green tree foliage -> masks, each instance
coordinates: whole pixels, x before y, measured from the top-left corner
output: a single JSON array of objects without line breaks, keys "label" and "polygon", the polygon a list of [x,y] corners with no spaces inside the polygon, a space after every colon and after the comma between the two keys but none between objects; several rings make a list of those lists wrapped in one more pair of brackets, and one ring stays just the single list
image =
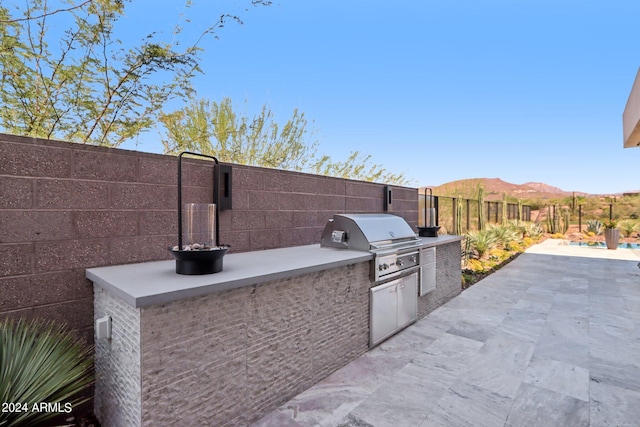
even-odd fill
[{"label": "green tree foliage", "polygon": [[225,98],[220,102],[205,100],[192,100],[187,107],[171,113],[161,114],[160,119],[166,129],[166,136],[162,140],[166,153],[176,154],[182,151],[192,151],[215,156],[221,161],[242,164],[308,172],[317,174],[363,180],[406,185],[408,181],[403,174],[395,174],[387,171],[377,164],[370,164],[370,156],[365,156],[356,150],[344,161],[335,161],[329,155],[318,155],[318,142],[313,139],[313,131],[309,129],[309,123],[304,114],[296,109],[288,120],[282,125],[276,121],[272,112],[265,104],[258,114],[252,117],[237,114],[230,98]]},{"label": "green tree foliage", "polygon": [[[167,101],[178,98],[187,99],[192,92],[191,79],[200,72],[198,55],[202,38],[212,34],[230,20],[241,22],[237,16],[223,14],[205,31],[195,43],[182,45],[180,40],[181,26],[176,27],[168,42],[163,41],[158,33],[149,34],[137,43],[126,45],[116,36],[118,19],[125,14],[125,6],[132,0],[50,0],[12,1],[0,2],[0,128],[9,133],[44,138],[57,138],[70,141],[111,146],[116,146],[153,126],[158,112]],[[270,4],[266,1],[253,0],[252,4]],[[192,3],[186,0],[187,7]]]},{"label": "green tree foliage", "polygon": [[313,166],[311,172],[323,175],[375,182],[381,182],[399,185],[406,185],[410,184],[410,180],[402,173],[393,173],[388,171],[380,165],[376,164],[370,164],[371,156],[362,154],[358,151],[353,151],[345,161],[334,161],[330,156],[326,155],[322,156]]},{"label": "green tree foliage", "polygon": [[240,116],[235,112],[230,98],[224,98],[220,103],[206,100],[193,100],[187,107],[169,114],[161,114],[160,119],[167,131],[166,137],[162,140],[166,153],[175,154],[186,150],[216,156],[220,161],[258,166],[298,170],[305,168],[309,159],[315,156],[316,143],[305,143],[310,134],[307,128],[308,122],[303,113],[294,110],[292,117],[282,126],[275,122],[271,111],[264,105],[259,114],[251,118]]}]

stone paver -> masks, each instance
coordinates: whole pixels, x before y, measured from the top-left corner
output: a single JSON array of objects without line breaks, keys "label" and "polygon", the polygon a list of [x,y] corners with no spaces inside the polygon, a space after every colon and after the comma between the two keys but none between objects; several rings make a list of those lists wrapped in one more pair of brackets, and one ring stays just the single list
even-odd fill
[{"label": "stone paver", "polygon": [[625,249],[614,250],[569,246],[563,241],[549,240],[533,247],[505,267],[465,291],[461,295],[288,402],[252,426],[256,427],[277,426],[391,426],[395,427],[414,426],[636,426],[640,416],[640,251]]}]

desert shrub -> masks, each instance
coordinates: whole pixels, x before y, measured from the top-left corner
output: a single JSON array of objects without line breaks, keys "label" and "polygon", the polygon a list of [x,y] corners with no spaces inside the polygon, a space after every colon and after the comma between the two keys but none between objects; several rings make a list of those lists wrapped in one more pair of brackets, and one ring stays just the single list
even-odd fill
[{"label": "desert shrub", "polygon": [[632,237],[633,233],[640,231],[640,223],[637,222],[639,221],[629,220],[623,220],[618,223],[618,227],[621,231],[622,234],[626,237]]},{"label": "desert shrub", "polygon": [[559,233],[555,233],[550,236],[553,239],[563,239],[565,237],[564,234],[557,232]]},{"label": "desert shrub", "polygon": [[17,322],[7,319],[0,322],[0,402],[10,402],[26,406],[27,411],[0,412],[0,426],[18,426],[35,425],[59,416],[58,412],[41,412],[32,410],[34,404],[45,403],[55,404],[59,403],[64,410],[71,409],[89,400],[81,395],[93,382],[91,348],[77,338],[71,332],[52,322],[19,320]]},{"label": "desert shrub", "polygon": [[516,232],[518,236],[518,239],[522,239],[526,236],[527,228],[527,223],[522,221],[515,220],[509,222],[508,226]]},{"label": "desert shrub", "polygon": [[484,267],[482,262],[480,260],[476,259],[470,259],[467,263],[466,268],[474,272],[480,272],[484,271]]},{"label": "desert shrub", "polygon": [[473,278],[471,274],[463,272],[461,276],[461,285],[463,289],[467,287],[467,283],[468,283],[472,282]]},{"label": "desert shrub", "polygon": [[544,232],[544,230],[541,224],[539,223],[532,222],[527,224],[526,229],[525,237],[530,237],[533,241],[537,241],[542,235]]},{"label": "desert shrub", "polygon": [[489,259],[501,261],[509,257],[509,255],[505,250],[497,248],[495,248],[489,251]]},{"label": "desert shrub", "polygon": [[522,242],[525,247],[529,247],[529,246],[533,245],[534,241],[534,239],[530,237],[525,237]]},{"label": "desert shrub", "polygon": [[524,250],[523,246],[519,242],[514,240],[515,241],[512,241],[507,244],[507,248],[509,251],[516,252],[521,252]]}]

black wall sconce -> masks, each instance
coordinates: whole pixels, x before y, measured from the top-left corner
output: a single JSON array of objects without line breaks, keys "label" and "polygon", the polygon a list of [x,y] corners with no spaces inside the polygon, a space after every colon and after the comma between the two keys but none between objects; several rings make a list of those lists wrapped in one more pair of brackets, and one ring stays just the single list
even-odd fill
[{"label": "black wall sconce", "polygon": [[384,204],[383,208],[385,212],[391,210],[392,206],[392,202],[393,194],[392,187],[388,185],[385,185],[383,190],[384,190],[383,194],[384,200]]},{"label": "black wall sconce", "polygon": [[232,165],[222,165],[218,164],[219,169],[220,177],[217,189],[218,193],[217,199],[219,204],[220,211],[228,210],[232,209]]}]

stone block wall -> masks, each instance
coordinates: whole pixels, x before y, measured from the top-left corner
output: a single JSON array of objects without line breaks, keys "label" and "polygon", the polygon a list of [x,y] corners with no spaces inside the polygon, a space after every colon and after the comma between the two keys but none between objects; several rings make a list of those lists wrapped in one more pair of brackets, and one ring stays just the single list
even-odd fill
[{"label": "stone block wall", "polygon": [[[84,275],[85,268],[166,259],[170,257],[167,247],[177,243],[177,158],[169,156],[0,134],[0,296],[0,317],[43,317],[66,323],[93,341],[93,288]],[[222,212],[219,219],[221,232],[220,241],[231,245],[233,253],[317,243],[324,225],[333,213],[374,213],[383,211],[383,185],[272,169],[232,165],[233,210]],[[183,172],[184,202],[210,202],[212,198],[212,164],[205,160],[187,160]],[[417,188],[395,187],[391,213],[403,216],[413,227],[417,226]]]},{"label": "stone block wall", "polygon": [[459,240],[451,243],[441,245],[436,247],[436,289],[426,295],[419,297],[418,304],[418,317],[421,318],[425,316],[448,301],[461,293],[461,245]]}]

